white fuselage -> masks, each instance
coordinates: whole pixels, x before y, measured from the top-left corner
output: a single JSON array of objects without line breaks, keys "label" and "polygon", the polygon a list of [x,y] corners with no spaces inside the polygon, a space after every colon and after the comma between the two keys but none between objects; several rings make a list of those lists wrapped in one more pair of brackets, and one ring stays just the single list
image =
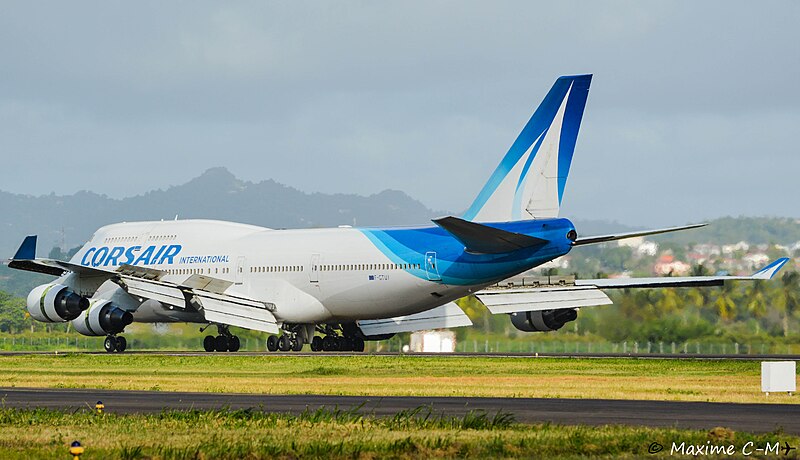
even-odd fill
[{"label": "white fuselage", "polygon": [[[280,230],[227,222],[200,220],[124,223],[100,228],[72,259],[72,263],[110,271],[123,264],[146,267],[167,272],[163,280],[180,284],[194,274],[200,274],[234,283],[226,292],[273,303],[276,308],[273,313],[279,321],[289,323],[317,323],[402,316],[426,310],[458,298],[481,286],[449,286],[418,276],[425,273],[424,254],[420,254],[418,261],[398,264],[382,253],[361,231],[351,228]],[[136,320],[153,320],[135,315]]]}]

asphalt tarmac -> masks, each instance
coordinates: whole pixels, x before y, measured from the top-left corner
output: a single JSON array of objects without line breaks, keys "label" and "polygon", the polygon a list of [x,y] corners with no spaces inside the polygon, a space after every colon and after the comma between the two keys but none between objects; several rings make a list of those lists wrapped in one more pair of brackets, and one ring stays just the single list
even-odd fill
[{"label": "asphalt tarmac", "polygon": [[[373,352],[369,353],[347,352],[271,352],[265,351],[259,352],[211,353],[203,351],[146,351],[126,350],[123,355],[191,356],[209,356],[221,354],[229,356],[274,356],[295,357],[299,356],[312,357],[337,356],[395,356],[399,355],[410,356],[436,357],[445,359],[450,357],[467,358],[575,358],[626,358],[649,359],[674,359],[747,360],[759,361],[778,360],[800,360],[800,355],[788,354],[676,354],[666,353],[662,354],[654,353],[503,353],[499,352],[487,353],[465,353]],[[57,353],[53,351],[0,351],[0,356],[48,355],[69,353],[74,354],[107,355],[106,351],[62,351]]]},{"label": "asphalt tarmac", "polygon": [[386,397],[303,395],[271,395],[214,393],[129,391],[70,389],[0,388],[0,398],[5,408],[43,408],[73,410],[78,409],[93,410],[97,401],[102,401],[108,413],[152,413],[167,410],[214,409],[252,409],[295,414],[320,408],[357,409],[362,413],[378,416],[391,416],[402,410],[414,409],[420,406],[430,406],[437,415],[460,416],[471,410],[482,410],[491,415],[499,411],[513,414],[517,422],[526,423],[549,422],[568,425],[629,425],[707,429],[722,426],[737,431],[764,433],[780,430],[789,434],[800,435],[800,405],[774,404],[745,404],[627,400],[447,397]]}]

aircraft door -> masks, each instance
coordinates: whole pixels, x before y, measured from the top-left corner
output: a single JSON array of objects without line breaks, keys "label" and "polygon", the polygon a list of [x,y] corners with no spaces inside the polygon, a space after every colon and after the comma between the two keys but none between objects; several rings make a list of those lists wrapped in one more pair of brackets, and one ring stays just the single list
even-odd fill
[{"label": "aircraft door", "polygon": [[310,267],[309,274],[309,279],[311,283],[318,283],[319,279],[319,272],[320,254],[312,254]]},{"label": "aircraft door", "polygon": [[426,253],[425,258],[425,267],[427,275],[428,280],[435,281],[441,280],[441,276],[439,274],[437,260],[437,253],[432,251]]},{"label": "aircraft door", "polygon": [[240,255],[237,259],[234,275],[234,280],[235,284],[242,284],[243,280],[244,269],[245,263],[245,257]]}]

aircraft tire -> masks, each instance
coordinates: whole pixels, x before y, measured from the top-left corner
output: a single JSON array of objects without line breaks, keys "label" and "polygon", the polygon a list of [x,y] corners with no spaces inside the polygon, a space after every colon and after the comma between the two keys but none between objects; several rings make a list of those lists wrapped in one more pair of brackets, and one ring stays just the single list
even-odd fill
[{"label": "aircraft tire", "polygon": [[127,347],[127,342],[124,336],[119,336],[117,337],[116,338],[116,351],[119,352],[123,352],[125,351]]},{"label": "aircraft tire", "polygon": [[215,349],[215,340],[214,336],[209,335],[204,338],[203,345],[205,351],[208,352],[213,352]]},{"label": "aircraft tire", "polygon": [[365,343],[363,339],[357,337],[352,340],[353,346],[353,351],[358,352],[364,352],[365,348]]},{"label": "aircraft tire", "polygon": [[229,338],[228,345],[228,351],[231,352],[236,352],[240,349],[241,343],[239,337],[234,335]]},{"label": "aircraft tire", "polygon": [[224,352],[228,350],[229,343],[228,342],[228,338],[222,335],[220,335],[215,338],[215,350],[218,352]]},{"label": "aircraft tire", "polygon": [[322,350],[327,352],[332,351],[338,351],[338,342],[336,337],[331,336],[327,336],[322,339]]},{"label": "aircraft tire", "polygon": [[322,351],[322,338],[318,336],[314,336],[311,342],[311,349],[313,352],[317,352]]},{"label": "aircraft tire", "polygon": [[116,350],[117,342],[115,337],[113,336],[107,336],[104,342],[104,348],[106,352],[111,353],[115,351]]},{"label": "aircraft tire", "polygon": [[267,347],[268,351],[273,352],[277,351],[278,347],[278,337],[274,335],[270,335],[267,340]]},{"label": "aircraft tire", "polygon": [[353,351],[353,344],[351,339],[347,337],[339,337],[337,341],[338,341],[338,351]]},{"label": "aircraft tire", "polygon": [[278,347],[282,352],[286,352],[290,350],[291,348],[291,343],[289,337],[286,335],[281,335],[278,340]]},{"label": "aircraft tire", "polygon": [[293,352],[301,352],[304,344],[299,338],[295,338],[291,340],[292,349]]}]

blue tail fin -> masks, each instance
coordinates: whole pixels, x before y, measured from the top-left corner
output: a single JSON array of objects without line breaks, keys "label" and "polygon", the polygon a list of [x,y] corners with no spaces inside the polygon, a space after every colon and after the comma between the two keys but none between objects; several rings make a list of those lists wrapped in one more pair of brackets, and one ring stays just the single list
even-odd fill
[{"label": "blue tail fin", "polygon": [[561,202],[591,81],[592,75],[579,75],[559,77],[488,181],[463,217],[467,220],[480,222],[521,220],[537,218],[557,217]]}]

